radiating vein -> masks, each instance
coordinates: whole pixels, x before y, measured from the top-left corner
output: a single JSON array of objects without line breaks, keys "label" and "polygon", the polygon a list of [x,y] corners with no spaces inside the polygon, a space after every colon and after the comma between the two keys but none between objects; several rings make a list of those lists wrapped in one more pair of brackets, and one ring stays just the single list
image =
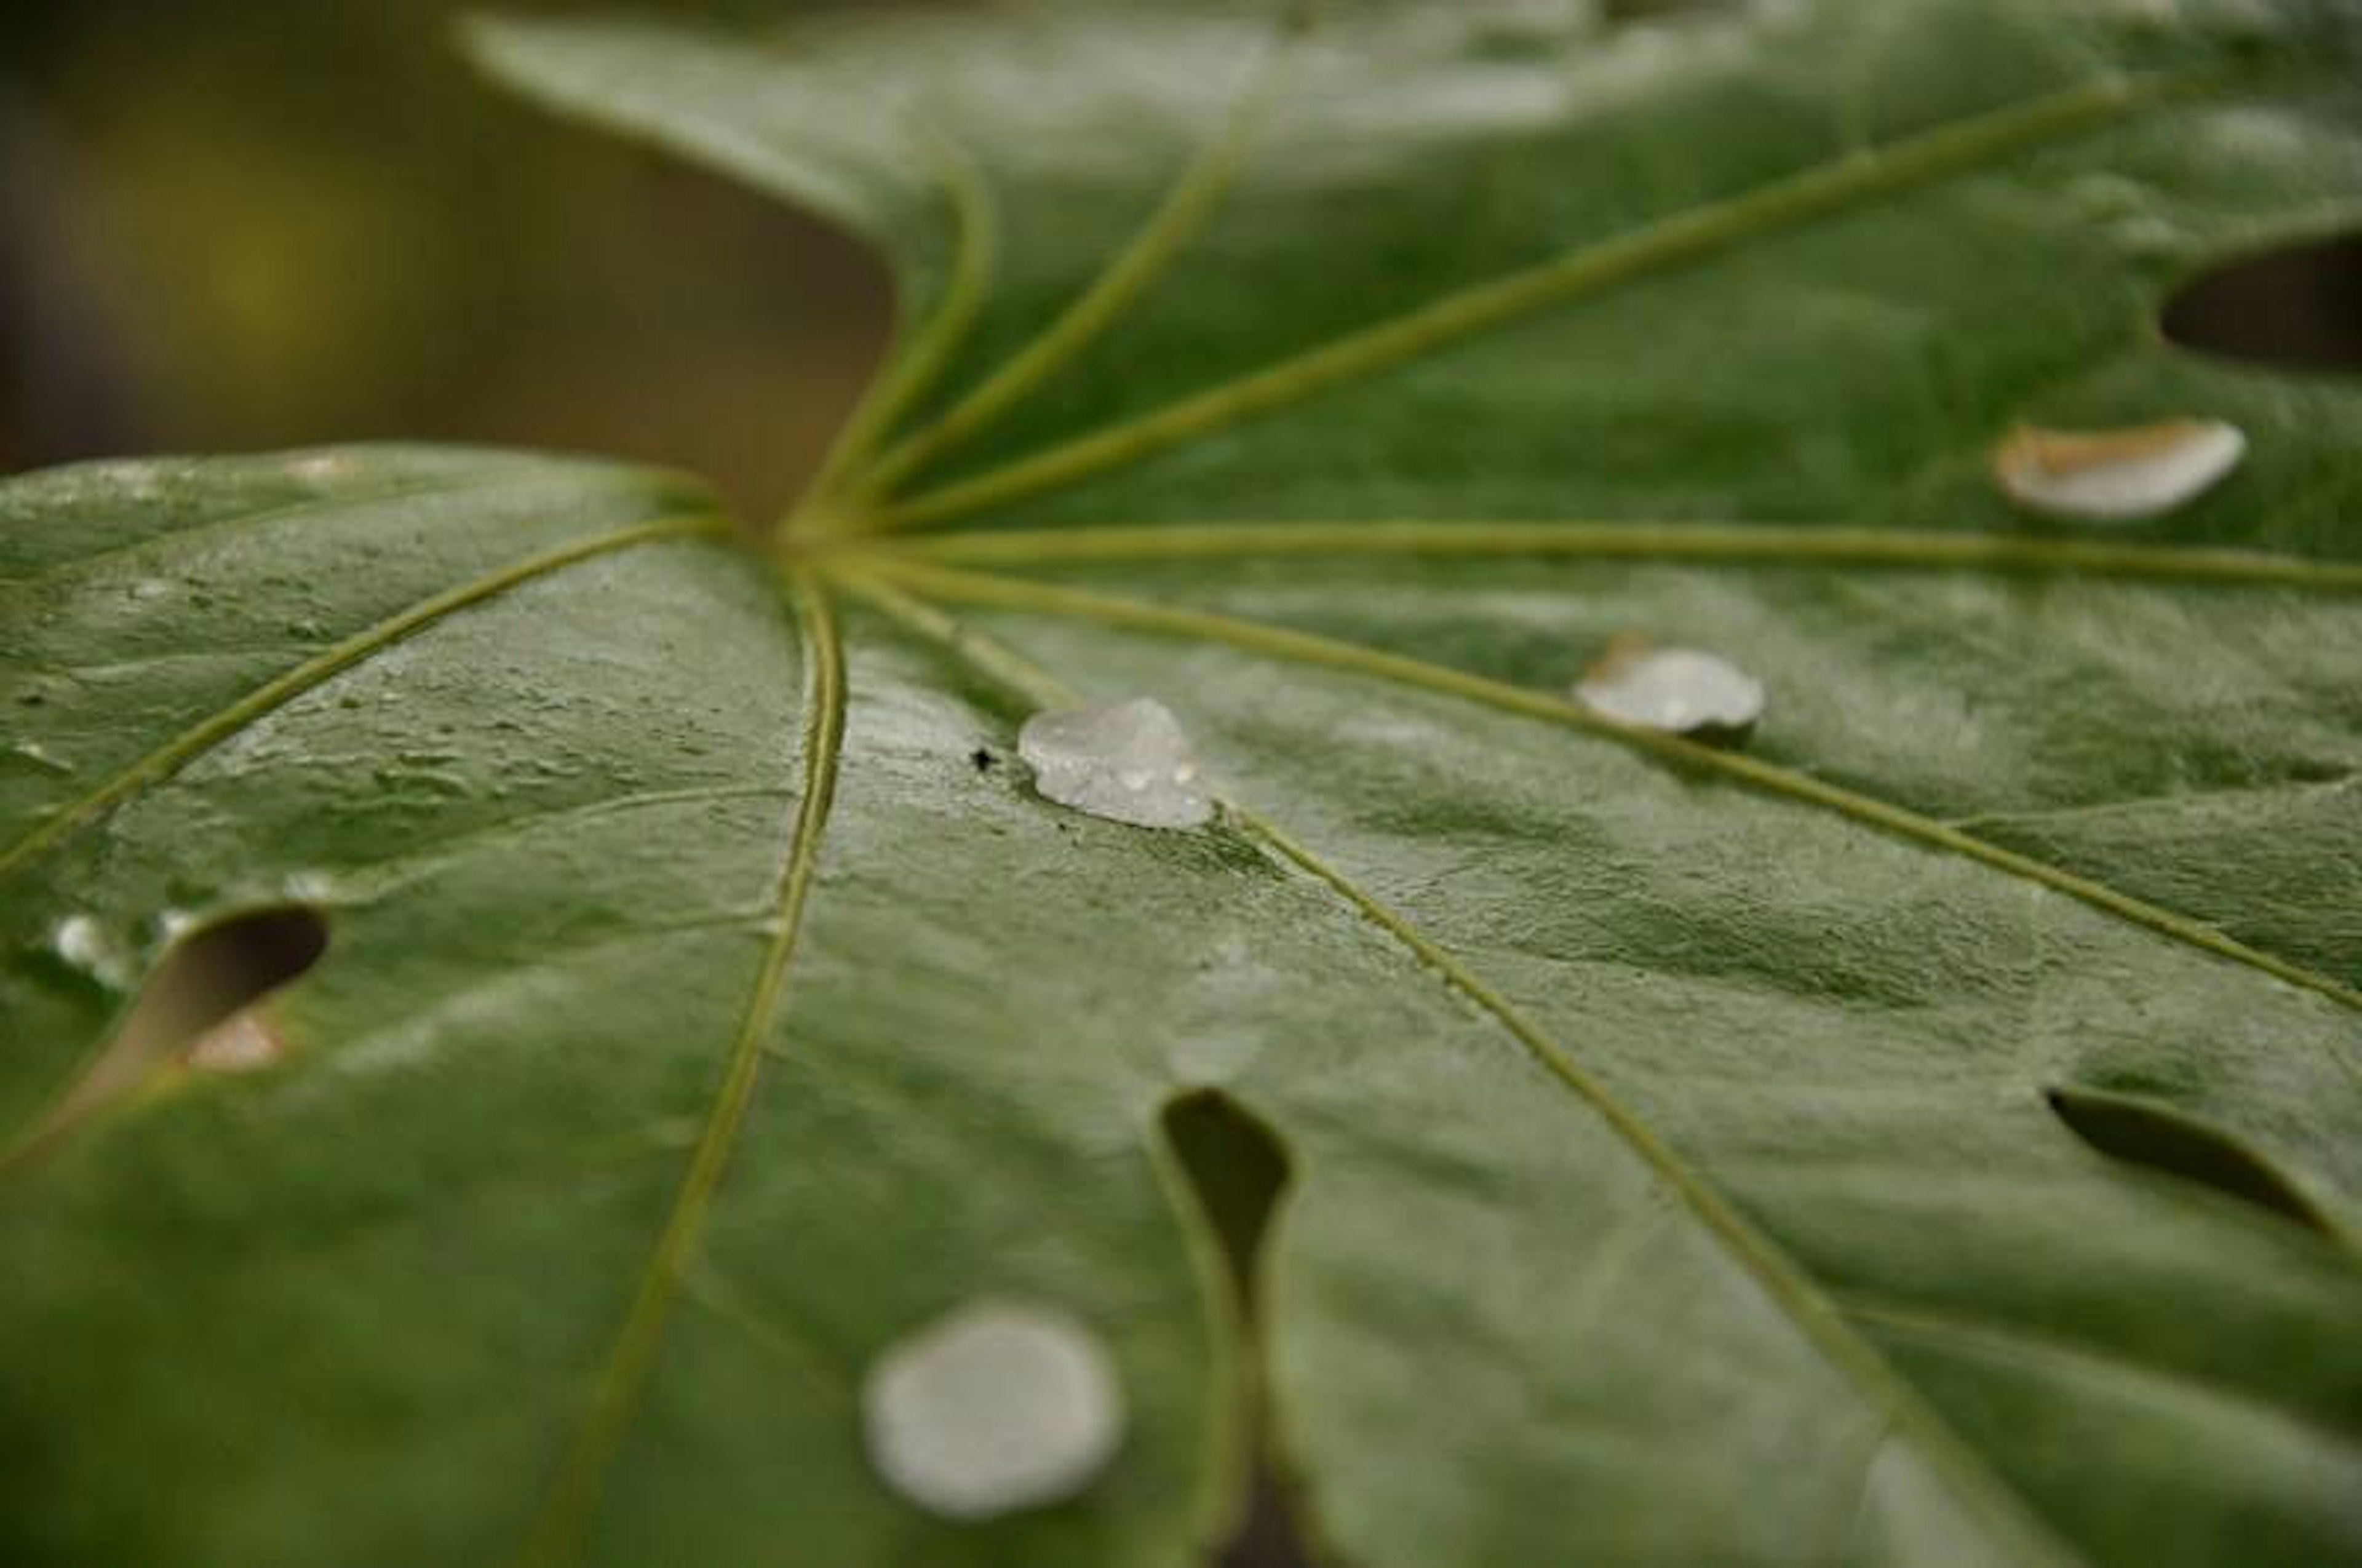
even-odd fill
[{"label": "radiating vein", "polygon": [[1255,653],[1407,685],[1560,724],[1628,747],[1683,768],[1733,779],[1766,794],[1817,807],[1929,849],[1954,854],[2056,891],[2124,921],[2360,1010],[2362,993],[2340,980],[2246,944],[2213,928],[2049,863],[1994,845],[1915,812],[1771,763],[1662,733],[1616,723],[1554,695],[1405,656],[1268,624],[1011,578],[941,569],[879,556],[874,568],[909,587],[940,600],[1076,618],[1164,635],[1225,645]]},{"label": "radiating vein", "polygon": [[693,1268],[682,1283],[684,1296],[743,1334],[751,1343],[817,1391],[839,1401],[849,1397],[852,1380],[845,1370],[757,1305],[734,1282],[708,1265]]},{"label": "radiating vein", "polygon": [[575,1558],[609,1466],[618,1452],[640,1402],[668,1320],[759,1080],[766,1040],[777,1017],[800,939],[836,784],[846,708],[841,639],[826,591],[800,573],[793,579],[808,673],[802,740],[803,786],[775,893],[772,933],[725,1064],[723,1077],[684,1179],[590,1399],[523,1554],[525,1564],[551,1568]]},{"label": "radiating vein", "polygon": [[[309,513],[322,517],[421,499],[469,497],[496,498],[535,488],[548,489],[565,500],[581,495],[582,476],[547,468],[521,467],[504,471],[475,471],[368,490],[319,491],[248,512],[238,512],[138,536],[114,546],[50,562],[22,575],[0,575],[0,591],[28,588],[81,573],[95,566],[149,554],[216,535],[233,534]],[[704,508],[712,504],[710,487],[693,478],[656,469],[634,469],[628,488],[646,491],[653,507]],[[348,452],[366,457],[365,449],[326,449],[312,455],[317,459],[335,460]],[[668,488],[656,490],[647,480],[665,480]],[[304,461],[301,455],[290,455],[290,462]],[[127,507],[148,504],[126,499]]]},{"label": "radiating vein", "polygon": [[1464,289],[1132,418],[913,499],[885,514],[888,527],[928,526],[1079,481],[1361,378],[1370,376],[1535,312],[1702,259],[1752,237],[1976,168],[1997,158],[2084,131],[2202,79],[2185,75],[2106,78],[1988,112],[1874,149],[1858,151],[1498,279]]},{"label": "radiating vein", "polygon": [[[312,493],[251,511],[237,512],[139,536],[105,548],[52,561],[23,575],[0,576],[0,591],[28,588],[78,575],[104,563],[142,557],[215,536],[231,535],[307,514],[326,516],[416,499],[478,494],[507,487],[480,474],[340,493]],[[543,483],[561,482],[546,474],[535,477]],[[127,508],[146,504],[127,500]]]},{"label": "radiating vein", "polygon": [[826,455],[809,490],[808,508],[820,513],[869,468],[876,447],[889,436],[894,425],[933,390],[970,333],[991,293],[1000,244],[998,208],[989,187],[970,156],[949,138],[930,132],[922,139],[954,218],[954,257],[950,279],[929,317],[865,394]]},{"label": "radiating vein", "polygon": [[2268,1402],[2253,1392],[2182,1369],[2136,1362],[2094,1344],[2001,1320],[1968,1318],[1953,1310],[1846,1292],[1837,1297],[1838,1304],[1848,1318],[1867,1327],[1968,1355],[2014,1362],[2040,1375],[2059,1373],[2123,1386],[2137,1395],[2167,1394],[2242,1417],[2292,1428],[2311,1446],[2337,1452],[2362,1474],[2362,1451],[2353,1436],[2299,1411]]},{"label": "radiating vein", "polygon": [[0,878],[7,877],[95,816],[139,790],[169,778],[200,756],[232,738],[279,708],[363,660],[414,635],[458,611],[499,596],[524,583],[590,559],[658,541],[730,532],[731,523],[719,515],[702,514],[643,523],[597,535],[530,557],[425,600],[338,643],[180,734],[76,801],[65,804],[0,855]]},{"label": "radiating vein", "polygon": [[910,536],[877,547],[935,561],[975,566],[1149,564],[1293,558],[1567,558],[1738,566],[1838,566],[2091,576],[2203,585],[2276,587],[2327,592],[2362,592],[2362,562],[2324,560],[2252,550],[2199,547],[2092,538],[1860,528],[1637,520],[1628,522],[1230,522],[957,533]]},{"label": "radiating vein", "polygon": [[1112,326],[1156,282],[1216,211],[1242,166],[1275,94],[1286,53],[1283,46],[1242,93],[1220,133],[1184,171],[1140,231],[1100,274],[1043,331],[929,426],[897,443],[860,477],[853,493],[860,502],[874,502],[1008,413]]},{"label": "radiating vein", "polygon": [[[1904,1435],[1984,1518],[2020,1562],[2070,1565],[2080,1559],[2017,1500],[1857,1332],[1816,1286],[1557,1041],[1453,955],[1269,820],[1226,800],[1228,818],[1276,856],[1319,882],[1469,1004],[1490,1018],[1543,1069],[1584,1103],[1689,1211],[1723,1253],[1742,1269],[1888,1426]],[[855,588],[886,613],[944,646],[1029,699],[1072,700],[1072,688],[1006,647],[963,626],[926,602],[874,582]]]}]

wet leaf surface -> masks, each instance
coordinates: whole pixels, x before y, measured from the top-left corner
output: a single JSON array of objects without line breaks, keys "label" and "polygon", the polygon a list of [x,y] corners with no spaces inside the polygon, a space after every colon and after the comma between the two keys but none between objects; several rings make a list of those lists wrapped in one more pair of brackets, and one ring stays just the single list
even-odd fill
[{"label": "wet leaf surface", "polygon": [[[1101,6],[829,26],[789,46],[612,23],[488,24],[477,53],[536,97],[715,164],[868,236],[902,280],[903,343],[798,513],[759,540],[689,480],[590,461],[392,447],[81,467],[0,486],[0,1434],[8,1562],[1188,1563],[1222,1549],[1253,1493],[1344,1563],[2321,1563],[2362,1561],[2362,388],[2180,351],[2154,326],[2178,279],[2362,208],[2362,99],[2339,6],[1907,0],[1635,8],[1329,6]],[[961,1522],[917,1507],[870,1466],[864,1379],[911,1335],[988,1301],[1025,1301],[1087,1332],[1121,1386],[1121,1445],[1069,1499]],[[296,907],[326,922],[326,955],[269,1000],[267,1061],[72,1099],[179,930]],[[2195,418],[2235,428],[2245,458],[2207,489],[2104,525],[2025,514],[1994,480],[2012,430],[2113,431]],[[1149,830],[1043,799],[1020,751],[1029,716],[1146,698],[1170,711],[1214,808],[1199,824]],[[1624,724],[1570,690],[1632,635],[1722,658],[1765,694],[1743,749]],[[1234,1202],[1174,1131],[1212,1105],[1254,1159]]]}]

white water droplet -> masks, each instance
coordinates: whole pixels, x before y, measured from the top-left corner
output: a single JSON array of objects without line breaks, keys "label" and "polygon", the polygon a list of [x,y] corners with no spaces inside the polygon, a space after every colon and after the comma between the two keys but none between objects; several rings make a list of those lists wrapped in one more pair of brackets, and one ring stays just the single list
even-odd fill
[{"label": "white water droplet", "polygon": [[199,1037],[186,1049],[182,1058],[193,1070],[235,1074],[257,1071],[273,1066],[285,1053],[285,1043],[260,1018],[248,1011],[234,1015]]},{"label": "white water droplet", "polygon": [[1120,1447],[1124,1421],[1122,1397],[1109,1357],[1094,1332],[1072,1316],[1053,1308],[988,1299],[969,1305],[895,1343],[869,1367],[863,1392],[866,1436],[872,1463],[889,1484],[911,1501],[944,1518],[977,1519],[1068,1499],[1090,1485]]},{"label": "white water droplet", "polygon": [[11,748],[14,754],[50,772],[59,774],[70,774],[74,771],[73,765],[58,757],[44,745],[37,742],[20,742]]},{"label": "white water droplet", "polygon": [[1579,702],[1606,717],[1638,726],[1684,734],[1738,737],[1753,726],[1764,711],[1768,696],[1762,682],[1714,654],[1683,647],[1653,648],[1636,641],[1619,640],[1585,673],[1573,690]]},{"label": "white water droplet", "polygon": [[1020,754],[1034,771],[1036,790],[1044,798],[1098,817],[1144,827],[1179,829],[1201,825],[1212,816],[1211,801],[1198,784],[1198,767],[1178,723],[1168,710],[1150,698],[1036,714],[1026,722],[1020,734]]},{"label": "white water droplet", "polygon": [[171,584],[162,579],[147,578],[136,581],[130,588],[131,597],[143,602],[152,602],[165,597],[171,591]]},{"label": "white water droplet", "polygon": [[2242,460],[2248,444],[2241,429],[2223,421],[2188,418],[2102,431],[2058,431],[2020,426],[1995,447],[1991,463],[1995,480],[2014,502],[2044,515],[2086,521],[2132,521],[2156,516],[2184,505],[2224,480]]},{"label": "white water droplet", "polygon": [[51,946],[63,961],[106,985],[118,989],[128,988],[137,973],[134,956],[92,916],[78,914],[61,920],[52,933]]}]

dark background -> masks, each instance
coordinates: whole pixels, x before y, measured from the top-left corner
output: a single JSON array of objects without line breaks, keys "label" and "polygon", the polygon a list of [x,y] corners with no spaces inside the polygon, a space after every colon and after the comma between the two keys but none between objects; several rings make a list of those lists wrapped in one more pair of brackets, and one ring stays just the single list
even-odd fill
[{"label": "dark background", "polygon": [[[682,466],[715,478],[756,518],[777,512],[811,465],[880,350],[889,302],[877,266],[844,239],[757,196],[512,101],[474,75],[453,42],[458,5],[406,0],[47,0],[11,22],[0,69],[0,472],[127,452],[267,448],[365,437],[477,441],[616,453]],[[717,4],[641,9],[775,19],[799,6]]]}]

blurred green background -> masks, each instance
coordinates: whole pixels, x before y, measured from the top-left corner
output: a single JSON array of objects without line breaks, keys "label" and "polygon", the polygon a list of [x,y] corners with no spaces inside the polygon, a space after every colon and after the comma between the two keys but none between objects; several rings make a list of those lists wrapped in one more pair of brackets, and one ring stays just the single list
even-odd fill
[{"label": "blurred green background", "polygon": [[[844,239],[759,197],[508,100],[471,73],[453,42],[458,6],[418,0],[39,0],[10,22],[0,73],[0,472],[129,451],[249,449],[368,437],[480,441],[624,454],[690,468],[718,480],[750,516],[773,513],[809,470],[881,348],[889,304],[881,271]],[[773,3],[639,8],[773,21],[795,8]]]}]

